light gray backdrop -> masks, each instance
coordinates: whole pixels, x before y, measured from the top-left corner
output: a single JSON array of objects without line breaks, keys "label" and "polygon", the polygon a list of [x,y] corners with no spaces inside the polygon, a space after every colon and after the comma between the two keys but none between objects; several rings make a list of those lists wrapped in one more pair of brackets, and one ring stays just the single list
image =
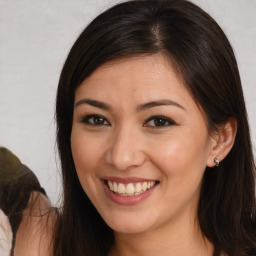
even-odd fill
[{"label": "light gray backdrop", "polygon": [[[72,44],[80,32],[93,17],[118,1],[113,0],[12,0],[0,0],[0,145],[11,149],[27,165],[35,172],[54,204],[57,204],[61,188],[59,174],[58,156],[56,152],[54,111],[55,95],[60,71],[66,56]],[[256,56],[255,52],[256,44],[256,0],[192,0],[211,14],[226,32],[233,46],[238,60],[251,126],[254,148],[256,144]]]}]

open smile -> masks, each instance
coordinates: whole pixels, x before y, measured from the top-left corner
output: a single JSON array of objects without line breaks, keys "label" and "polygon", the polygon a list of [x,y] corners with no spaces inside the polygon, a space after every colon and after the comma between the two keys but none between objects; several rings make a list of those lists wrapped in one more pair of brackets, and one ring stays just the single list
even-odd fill
[{"label": "open smile", "polygon": [[113,177],[104,177],[102,179],[105,189],[105,190],[110,198],[115,202],[119,204],[128,205],[130,205],[138,203],[144,200],[148,197],[150,196],[154,189],[160,182],[156,180],[147,180],[139,178],[126,178],[128,179]]},{"label": "open smile", "polygon": [[156,181],[152,181],[146,182],[148,181],[143,182],[131,183],[126,184],[108,180],[106,183],[109,186],[110,190],[116,194],[123,196],[133,196],[138,195],[150,189],[154,186],[155,186],[157,182]]}]

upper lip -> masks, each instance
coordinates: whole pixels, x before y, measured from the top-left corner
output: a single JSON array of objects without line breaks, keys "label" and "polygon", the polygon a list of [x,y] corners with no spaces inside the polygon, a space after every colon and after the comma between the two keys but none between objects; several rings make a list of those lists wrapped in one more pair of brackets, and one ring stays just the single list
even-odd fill
[{"label": "upper lip", "polygon": [[120,183],[126,184],[130,183],[145,182],[158,181],[155,179],[146,178],[134,177],[125,177],[109,176],[104,176],[106,177],[101,177],[102,180],[106,181],[110,181]]}]

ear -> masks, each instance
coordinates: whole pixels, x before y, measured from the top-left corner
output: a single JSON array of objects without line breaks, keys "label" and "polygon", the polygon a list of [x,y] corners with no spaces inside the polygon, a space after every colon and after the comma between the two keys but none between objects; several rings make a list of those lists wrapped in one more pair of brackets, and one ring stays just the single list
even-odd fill
[{"label": "ear", "polygon": [[207,166],[209,167],[213,167],[217,164],[214,161],[215,158],[218,157],[220,163],[225,158],[232,148],[235,140],[237,129],[237,123],[236,119],[232,118],[229,118],[224,125],[221,126],[218,130],[212,137],[210,149],[210,153],[207,159]]}]

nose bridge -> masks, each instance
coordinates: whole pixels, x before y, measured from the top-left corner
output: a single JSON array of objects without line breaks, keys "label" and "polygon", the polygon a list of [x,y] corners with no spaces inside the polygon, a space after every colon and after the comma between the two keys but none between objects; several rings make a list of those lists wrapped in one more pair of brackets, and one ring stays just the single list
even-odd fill
[{"label": "nose bridge", "polygon": [[122,125],[124,126],[118,128],[114,133],[112,138],[111,145],[107,153],[107,159],[110,164],[114,165],[116,169],[122,170],[126,170],[132,167],[138,166],[142,164],[145,160],[145,156],[142,150],[142,146],[141,139],[138,133],[139,133],[134,127],[126,125]]}]

